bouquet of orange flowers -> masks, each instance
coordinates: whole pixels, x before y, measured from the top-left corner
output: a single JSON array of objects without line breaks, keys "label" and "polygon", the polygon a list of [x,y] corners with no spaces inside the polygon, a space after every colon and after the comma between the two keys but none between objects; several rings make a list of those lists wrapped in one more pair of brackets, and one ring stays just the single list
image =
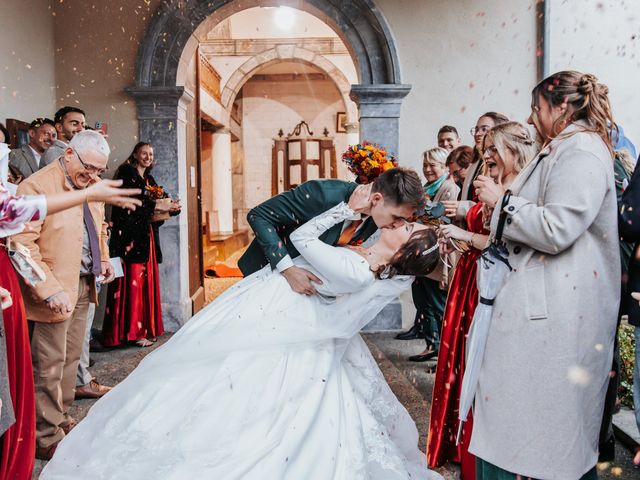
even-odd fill
[{"label": "bouquet of orange flowers", "polygon": [[144,188],[150,197],[156,200],[166,198],[170,197],[169,196],[164,190],[162,186],[158,185],[148,185]]},{"label": "bouquet of orange flowers", "polygon": [[342,160],[356,177],[356,182],[362,184],[368,184],[374,181],[379,175],[388,170],[398,166],[398,162],[394,156],[378,145],[367,142],[362,142],[364,143],[351,146],[342,154]]},{"label": "bouquet of orange flowers", "polygon": [[[156,185],[147,185],[145,189],[148,196],[155,200],[156,208],[151,219],[152,222],[164,221],[170,218],[169,207],[172,201],[169,195],[164,190],[162,186]],[[165,208],[158,208],[163,207]]]}]

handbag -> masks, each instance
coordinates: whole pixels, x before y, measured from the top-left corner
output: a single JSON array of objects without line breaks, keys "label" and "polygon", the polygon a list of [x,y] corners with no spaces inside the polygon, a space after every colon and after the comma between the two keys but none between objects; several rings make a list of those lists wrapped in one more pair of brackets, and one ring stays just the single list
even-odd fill
[{"label": "handbag", "polygon": [[46,274],[38,264],[31,256],[30,250],[21,243],[5,238],[5,245],[10,260],[17,273],[21,275],[24,280],[29,286],[33,286],[38,283],[46,280]]}]

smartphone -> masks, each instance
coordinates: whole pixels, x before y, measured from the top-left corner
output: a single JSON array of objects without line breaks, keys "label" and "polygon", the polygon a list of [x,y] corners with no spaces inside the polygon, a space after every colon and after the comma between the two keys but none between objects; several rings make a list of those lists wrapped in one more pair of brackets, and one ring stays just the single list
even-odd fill
[{"label": "smartphone", "polygon": [[95,121],[95,130],[100,132],[102,135],[106,136],[107,134],[108,128],[108,124],[106,123],[101,122],[97,121],[96,123]]}]

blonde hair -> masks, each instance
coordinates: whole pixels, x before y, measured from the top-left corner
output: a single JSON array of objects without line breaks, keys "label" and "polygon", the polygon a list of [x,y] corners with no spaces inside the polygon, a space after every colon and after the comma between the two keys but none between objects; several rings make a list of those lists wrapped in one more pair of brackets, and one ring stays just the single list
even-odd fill
[{"label": "blonde hair", "polygon": [[423,153],[423,161],[428,161],[431,159],[437,162],[443,166],[447,166],[446,165],[447,158],[449,154],[449,151],[443,148],[439,147],[435,147],[427,150]]},{"label": "blonde hair", "polygon": [[569,124],[579,120],[584,120],[590,125],[579,130],[597,133],[602,139],[613,156],[614,149],[612,139],[613,130],[618,130],[614,121],[608,94],[608,88],[605,84],[599,83],[597,78],[593,75],[574,71],[562,71],[553,74],[540,82],[532,91],[532,104],[534,108],[539,106],[539,98],[543,97],[551,106],[558,106],[567,103],[567,111],[553,123],[551,137],[555,137]]},{"label": "blonde hair", "polygon": [[[493,127],[485,136],[485,140],[488,138],[492,139],[495,147],[501,159],[505,158],[506,151],[509,150],[515,156],[514,171],[518,174],[536,154],[536,148],[534,140],[531,137],[527,128],[519,122],[511,121]],[[502,183],[502,175],[498,180]]]}]

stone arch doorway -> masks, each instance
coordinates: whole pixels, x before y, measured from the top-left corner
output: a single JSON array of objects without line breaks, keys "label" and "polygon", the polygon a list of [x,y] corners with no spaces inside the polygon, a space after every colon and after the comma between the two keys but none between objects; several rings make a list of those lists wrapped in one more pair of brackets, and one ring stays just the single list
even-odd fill
[{"label": "stone arch doorway", "polygon": [[349,101],[352,86],[343,72],[324,56],[300,47],[290,48],[275,48],[264,51],[248,60],[238,68],[226,83],[221,95],[221,104],[230,112],[234,100],[244,84],[259,70],[275,63],[286,61],[295,61],[301,63],[308,64],[321,70],[334,82],[343,100],[347,116],[347,122],[356,122],[358,113],[353,102]]},{"label": "stone arch doorway", "polygon": [[189,133],[195,130],[191,92],[184,88],[188,76],[189,60],[198,48],[197,30],[207,29],[235,13],[255,6],[287,6],[310,13],[329,25],[344,42],[356,66],[359,82],[350,86],[349,96],[357,103],[361,138],[374,139],[393,151],[398,151],[400,105],[412,87],[402,84],[398,58],[391,30],[372,0],[355,0],[348,2],[336,0],[183,0],[178,2],[164,2],[155,13],[139,49],[136,70],[136,84],[125,90],[135,99],[137,105],[140,137],[153,143],[158,161],[155,177],[171,192],[179,192],[185,209],[179,219],[170,221],[164,228],[163,241],[167,251],[161,270],[163,289],[163,306],[167,328],[176,330],[199,309],[203,275],[201,260],[199,197],[200,189],[198,167],[187,148],[197,140]]}]

